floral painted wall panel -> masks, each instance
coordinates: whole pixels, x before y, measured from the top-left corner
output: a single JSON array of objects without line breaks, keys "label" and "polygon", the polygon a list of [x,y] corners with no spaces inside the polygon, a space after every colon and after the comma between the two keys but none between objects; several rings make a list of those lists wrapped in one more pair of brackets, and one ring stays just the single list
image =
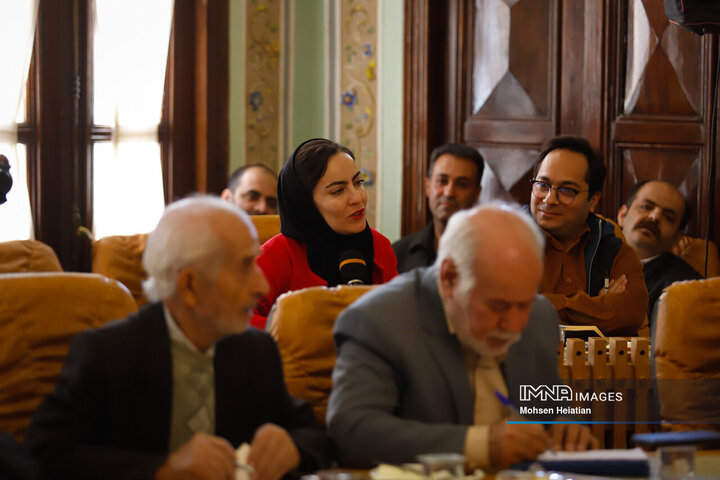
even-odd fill
[{"label": "floral painted wall panel", "polygon": [[281,0],[246,0],[247,33],[246,46],[246,88],[245,163],[265,163],[277,171],[280,166],[280,122],[281,74],[280,68],[281,38]]},{"label": "floral painted wall panel", "polygon": [[373,226],[377,225],[377,179],[378,165],[377,92],[378,0],[342,0],[341,12],[340,81],[341,92],[340,125],[340,142],[351,149],[355,153],[357,163],[363,173],[368,194],[367,215],[368,222]]}]

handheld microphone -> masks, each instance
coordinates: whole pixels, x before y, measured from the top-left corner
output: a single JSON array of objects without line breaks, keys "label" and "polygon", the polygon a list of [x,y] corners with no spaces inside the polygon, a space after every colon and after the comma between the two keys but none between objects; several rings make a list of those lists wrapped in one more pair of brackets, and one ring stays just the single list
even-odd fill
[{"label": "handheld microphone", "polygon": [[344,252],[340,256],[339,270],[340,272],[340,284],[358,285],[362,285],[366,282],[363,279],[367,277],[367,265],[361,253],[356,250],[349,250]]}]

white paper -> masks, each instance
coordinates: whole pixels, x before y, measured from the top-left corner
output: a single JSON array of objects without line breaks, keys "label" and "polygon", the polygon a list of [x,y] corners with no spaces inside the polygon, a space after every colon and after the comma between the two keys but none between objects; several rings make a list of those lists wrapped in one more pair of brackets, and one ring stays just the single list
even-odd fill
[{"label": "white paper", "polygon": [[646,461],[648,458],[647,454],[640,448],[632,449],[610,449],[606,450],[602,449],[582,451],[559,451],[555,452],[548,450],[537,457],[537,461],[592,461],[605,460]]}]

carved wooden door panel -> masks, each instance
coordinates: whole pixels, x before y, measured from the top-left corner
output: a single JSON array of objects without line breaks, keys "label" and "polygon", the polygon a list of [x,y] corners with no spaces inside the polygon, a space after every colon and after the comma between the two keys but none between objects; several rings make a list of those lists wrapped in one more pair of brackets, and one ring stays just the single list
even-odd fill
[{"label": "carved wooden door panel", "polygon": [[558,63],[559,13],[557,0],[477,0],[469,12],[474,18],[469,53],[471,60],[469,93],[466,106],[469,114],[463,125],[463,135],[465,142],[477,147],[485,157],[488,168],[483,178],[482,201],[494,198],[516,199],[526,204],[529,193],[529,173],[537,153],[537,146],[557,131],[558,93]]},{"label": "carved wooden door panel", "polygon": [[[651,0],[626,0],[617,15],[618,34],[614,41],[616,75],[610,80],[618,94],[608,106],[610,128],[607,153],[611,190],[607,192],[603,206],[610,211],[616,211],[632,185],[638,181],[650,179],[661,179],[676,184],[691,204],[694,215],[688,227],[688,233],[704,236],[710,177],[710,127],[712,92],[712,55],[713,47],[710,36],[700,37],[669,23],[666,18],[662,2]],[[720,232],[716,229],[711,235],[716,241]]]},{"label": "carved wooden door panel", "polygon": [[[709,185],[720,191],[720,174],[711,175],[710,124],[714,67],[717,58],[718,42],[707,36],[701,38],[668,23],[660,0],[447,0],[443,2],[406,0],[406,35],[403,233],[420,229],[427,219],[422,182],[430,149],[445,141],[465,142],[479,149],[488,161],[481,200],[500,198],[529,203],[531,168],[540,145],[551,136],[561,134],[583,135],[603,154],[609,171],[599,211],[613,218],[631,186],[638,180],[660,178],[676,184],[689,199],[696,213],[686,232],[695,235],[705,234],[705,216],[711,203],[716,213],[720,207],[720,198],[710,199]],[[710,236],[716,242],[720,241],[720,222],[715,221]]]},{"label": "carved wooden door panel", "polygon": [[603,20],[606,14],[603,2],[596,0],[561,2],[554,0],[476,0],[470,10],[473,26],[471,44],[467,58],[470,65],[467,82],[467,115],[464,123],[463,140],[479,148],[487,160],[488,170],[483,179],[482,201],[502,198],[528,204],[530,192],[529,182],[539,146],[548,138],[560,133],[586,136],[597,149],[603,145],[602,103],[604,98],[603,85]]}]

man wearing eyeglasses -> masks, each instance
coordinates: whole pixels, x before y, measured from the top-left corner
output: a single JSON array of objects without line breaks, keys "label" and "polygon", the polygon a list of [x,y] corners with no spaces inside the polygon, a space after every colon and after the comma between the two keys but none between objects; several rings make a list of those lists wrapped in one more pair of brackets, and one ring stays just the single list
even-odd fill
[{"label": "man wearing eyeglasses", "polygon": [[534,218],[546,235],[545,266],[540,292],[550,299],[558,312],[561,323],[573,325],[596,325],[604,334],[618,336],[635,335],[645,318],[648,296],[638,254],[616,232],[613,224],[593,213],[598,205],[605,176],[605,167],[599,155],[595,153],[587,140],[581,137],[559,136],[549,140],[543,145],[534,168],[530,209]]}]

